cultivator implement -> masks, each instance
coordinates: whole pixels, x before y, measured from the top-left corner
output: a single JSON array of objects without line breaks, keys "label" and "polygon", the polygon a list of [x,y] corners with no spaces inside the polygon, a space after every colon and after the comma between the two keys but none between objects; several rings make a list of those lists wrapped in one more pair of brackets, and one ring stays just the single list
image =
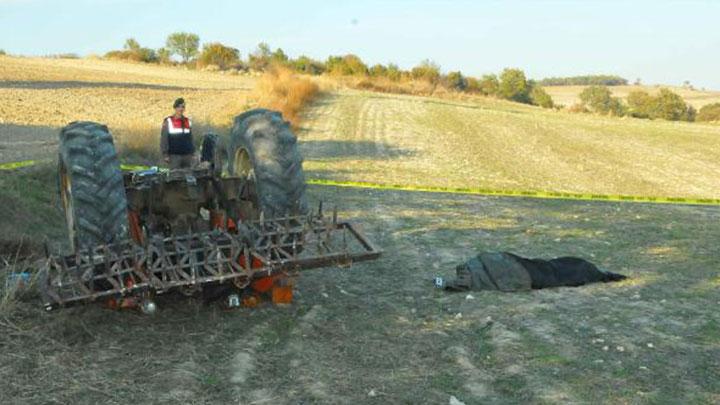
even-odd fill
[{"label": "cultivator implement", "polygon": [[149,238],[141,243],[131,240],[78,251],[71,256],[50,255],[42,285],[44,305],[48,310],[80,303],[104,300],[119,302],[125,297],[133,297],[141,300],[173,290],[188,292],[198,291],[207,285],[229,285],[242,290],[258,280],[268,280],[279,275],[287,276],[301,270],[329,266],[344,266],[360,261],[376,259],[381,253],[356,226],[346,222],[338,222],[335,212],[330,219],[319,213],[314,215],[279,218],[241,223],[232,231],[221,229],[178,236]]}]

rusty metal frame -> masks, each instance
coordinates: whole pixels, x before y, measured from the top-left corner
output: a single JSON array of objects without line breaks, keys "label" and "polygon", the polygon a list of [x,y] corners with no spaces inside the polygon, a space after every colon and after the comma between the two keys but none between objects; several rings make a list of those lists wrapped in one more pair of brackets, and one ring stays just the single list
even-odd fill
[{"label": "rusty metal frame", "polygon": [[164,238],[148,238],[143,247],[131,241],[101,246],[65,256],[55,255],[49,257],[46,276],[42,282],[43,304],[47,310],[101,299],[151,293],[159,294],[176,289],[201,286],[205,284],[231,282],[238,287],[246,286],[254,279],[284,272],[291,272],[326,266],[346,266],[356,262],[376,259],[382,253],[356,226],[348,222],[338,222],[336,213],[331,219],[323,217],[321,210],[318,215],[289,217],[243,223],[236,234],[218,230]]}]

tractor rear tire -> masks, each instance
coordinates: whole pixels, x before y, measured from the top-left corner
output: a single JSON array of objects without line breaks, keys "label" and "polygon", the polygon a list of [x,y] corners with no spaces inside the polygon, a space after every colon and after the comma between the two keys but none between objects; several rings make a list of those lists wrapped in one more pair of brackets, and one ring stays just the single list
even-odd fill
[{"label": "tractor rear tire", "polygon": [[305,215],[308,211],[305,193],[306,189],[305,177],[302,167],[302,157],[297,146],[297,138],[293,133],[288,122],[284,121],[280,112],[263,109],[253,109],[235,117],[231,135],[228,162],[228,170],[231,176],[244,177],[255,183],[258,214],[262,212],[265,218],[273,218],[296,215]]},{"label": "tractor rear tire", "polygon": [[88,249],[105,244],[110,244],[128,237],[128,225],[127,202],[121,169],[112,137],[106,125],[85,121],[71,123],[61,130],[59,150],[59,183],[61,202],[65,212],[68,231],[72,250]]}]

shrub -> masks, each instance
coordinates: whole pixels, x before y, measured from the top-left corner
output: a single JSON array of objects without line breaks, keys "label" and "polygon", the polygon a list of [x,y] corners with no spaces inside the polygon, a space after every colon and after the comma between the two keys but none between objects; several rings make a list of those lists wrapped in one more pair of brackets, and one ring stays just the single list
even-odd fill
[{"label": "shrub", "polygon": [[[166,42],[166,47],[171,56],[173,54],[180,56],[185,64],[198,54],[199,44],[199,36],[193,33],[179,32],[168,35]],[[167,59],[169,62],[169,54]]]},{"label": "shrub", "polygon": [[197,62],[200,68],[210,65],[215,65],[222,69],[226,69],[238,64],[240,55],[238,50],[234,48],[226,46],[218,42],[205,44]]},{"label": "shrub", "polygon": [[349,54],[344,56],[330,56],[326,63],[326,68],[329,73],[336,75],[346,75],[350,76],[355,75],[366,75],[368,71],[367,67],[361,59],[357,55]]},{"label": "shrub", "polygon": [[1,49],[0,50],[0,56],[2,56],[7,55],[5,50]]},{"label": "shrub", "polygon": [[286,68],[275,67],[264,74],[258,82],[254,93],[257,98],[257,102],[258,106],[280,111],[282,112],[284,118],[292,123],[296,128],[299,123],[301,110],[306,105],[319,93],[319,87],[314,82],[306,78],[299,77]]},{"label": "shrub", "polygon": [[444,82],[445,86],[449,89],[460,91],[464,91],[468,87],[468,83],[467,79],[463,76],[461,72],[456,71],[448,73],[446,77],[444,78]]},{"label": "shrub", "polygon": [[523,103],[530,103],[530,99],[529,94],[531,90],[525,75],[523,71],[519,69],[507,68],[503,70],[500,76],[498,91],[499,96],[506,99]]},{"label": "shrub", "polygon": [[380,64],[376,64],[374,65],[368,69],[368,74],[373,77],[382,77],[386,76],[387,72],[387,68],[384,65]]},{"label": "shrub", "polygon": [[653,105],[654,101],[652,96],[645,91],[640,90],[636,90],[629,93],[627,97],[628,111],[629,115],[638,118],[650,118],[654,107]]},{"label": "shrub", "polygon": [[681,96],[667,89],[661,89],[657,96],[653,96],[644,91],[634,91],[628,94],[627,100],[629,112],[631,116],[639,118],[661,119],[677,121],[679,120],[688,121],[695,121],[696,110],[691,106],[685,103]]},{"label": "shrub", "polygon": [[483,75],[479,82],[479,91],[483,94],[489,96],[493,95],[497,95],[499,91],[499,81],[496,75],[492,74]]},{"label": "shrub", "polygon": [[606,86],[589,86],[582,91],[579,96],[582,103],[591,111],[596,113],[620,116],[624,115],[624,107],[620,99],[612,96],[612,94]]},{"label": "shrub", "polygon": [[402,75],[402,72],[397,65],[391,63],[387,65],[385,76],[389,79],[393,81],[397,81],[401,79]]},{"label": "shrub", "polygon": [[541,87],[537,86],[533,86],[529,96],[532,104],[544,108],[554,108],[554,103],[550,95]]},{"label": "shrub", "polygon": [[542,79],[539,84],[543,86],[581,85],[583,86],[592,85],[603,85],[608,86],[627,85],[628,83],[627,79],[614,75],[583,75],[585,76],[561,77],[554,77]]},{"label": "shrub", "polygon": [[660,91],[658,95],[654,97],[653,110],[650,118],[659,118],[667,120],[676,121],[680,120],[685,121],[693,121],[695,117],[695,110],[685,102],[681,96],[667,89],[660,89]]},{"label": "shrub", "polygon": [[296,71],[308,74],[317,75],[322,74],[325,70],[325,65],[321,62],[315,60],[303,55],[292,61],[288,64]]},{"label": "shrub", "polygon": [[699,111],[696,117],[696,121],[703,121],[707,122],[712,121],[720,121],[720,103],[712,103],[714,104],[709,104],[702,107]]},{"label": "shrub", "polygon": [[270,65],[272,53],[268,44],[264,42],[260,42],[257,46],[255,50],[248,56],[248,64],[250,68],[254,70],[263,71],[267,69]]},{"label": "shrub", "polygon": [[413,79],[420,80],[424,80],[428,82],[433,84],[438,82],[440,78],[440,66],[434,62],[428,59],[426,59],[412,69],[410,73]]},{"label": "shrub", "polygon": [[109,59],[115,59],[149,63],[153,63],[159,61],[156,53],[153,49],[141,47],[139,43],[134,38],[128,38],[125,43],[123,50],[110,51],[105,54],[105,57]]},{"label": "shrub", "polygon": [[171,57],[172,53],[169,49],[162,47],[164,48],[161,48],[157,49],[156,53],[157,57],[159,63],[164,64],[169,64],[173,61],[171,61]]}]

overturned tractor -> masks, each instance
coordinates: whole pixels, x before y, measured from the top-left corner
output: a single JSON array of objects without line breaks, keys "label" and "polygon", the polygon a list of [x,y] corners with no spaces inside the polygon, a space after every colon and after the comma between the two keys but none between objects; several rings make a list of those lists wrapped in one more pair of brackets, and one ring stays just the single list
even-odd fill
[{"label": "overturned tractor", "polygon": [[275,302],[288,302],[292,296],[292,277],[300,270],[328,266],[348,265],[354,262],[376,259],[381,253],[354,224],[338,221],[336,212],[326,216],[320,203],[318,209],[310,212],[305,194],[306,186],[296,137],[279,112],[257,109],[236,116],[227,147],[216,134],[206,134],[202,141],[200,165],[190,169],[159,170],[155,168],[122,173],[112,138],[106,126],[91,122],[74,122],[62,129],[60,136],[59,167],[59,187],[70,239],[71,254],[50,255],[40,281],[44,305],[48,310],[80,303],[103,301],[114,307],[138,307],[148,311],[154,310],[154,295],[175,291],[189,295],[224,296],[228,306],[253,306],[264,296]]}]

